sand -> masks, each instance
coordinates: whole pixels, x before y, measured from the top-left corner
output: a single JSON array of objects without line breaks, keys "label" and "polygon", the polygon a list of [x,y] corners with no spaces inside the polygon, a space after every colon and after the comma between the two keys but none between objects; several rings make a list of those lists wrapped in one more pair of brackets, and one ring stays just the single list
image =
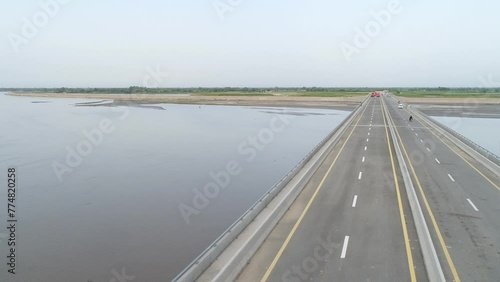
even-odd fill
[{"label": "sand", "polygon": [[6,95],[43,98],[75,98],[92,99],[113,100],[120,103],[149,104],[163,103],[186,104],[215,105],[261,106],[298,107],[331,108],[346,107],[352,107],[358,105],[368,96],[342,97],[311,97],[289,96],[198,96],[159,94],[82,94],[57,93],[9,93]]}]

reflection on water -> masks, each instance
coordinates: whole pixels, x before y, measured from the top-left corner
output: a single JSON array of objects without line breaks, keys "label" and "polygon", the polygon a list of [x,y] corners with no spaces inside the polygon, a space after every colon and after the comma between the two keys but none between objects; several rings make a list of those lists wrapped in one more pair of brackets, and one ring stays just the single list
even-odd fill
[{"label": "reflection on water", "polygon": [[[109,281],[125,267],[126,273],[136,277],[134,281],[168,281],[186,266],[303,157],[341,121],[349,114],[345,111],[286,108],[264,108],[157,104],[146,107],[102,106],[75,106],[81,103],[104,104],[110,101],[71,99],[42,99],[0,95],[0,167],[4,176],[7,166],[18,167],[19,266],[15,281]],[[6,272],[6,245],[4,239],[0,244],[0,273],[3,282]],[[0,189],[1,207],[5,207],[6,189]],[[5,231],[5,213],[0,213],[0,223]]]},{"label": "reflection on water", "polygon": [[500,119],[490,118],[470,118],[446,116],[432,116],[432,118],[454,130],[498,156],[500,156]]}]

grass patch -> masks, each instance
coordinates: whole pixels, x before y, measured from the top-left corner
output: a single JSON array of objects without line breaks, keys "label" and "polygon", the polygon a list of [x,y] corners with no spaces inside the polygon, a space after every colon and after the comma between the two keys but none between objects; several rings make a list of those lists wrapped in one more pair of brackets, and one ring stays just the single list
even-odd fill
[{"label": "grass patch", "polygon": [[194,96],[280,96],[311,97],[344,97],[363,96],[369,94],[366,92],[355,92],[333,91],[278,91],[256,92],[247,92],[231,91],[226,92],[203,92],[193,93]]},{"label": "grass patch", "polygon": [[486,93],[476,92],[464,92],[442,91],[426,91],[422,90],[420,91],[398,91],[394,94],[398,96],[405,97],[416,98],[420,97],[425,98],[480,98],[500,98],[500,92],[490,92]]},{"label": "grass patch", "polygon": [[308,92],[306,91],[304,92],[295,92],[291,95],[306,97],[350,97],[363,96],[368,95],[368,92],[354,92],[334,91],[321,91],[315,92],[317,91],[312,91]]},{"label": "grass patch", "polygon": [[227,92],[199,92],[191,94],[194,96],[272,96],[274,95],[270,93],[254,92],[234,92],[231,91]]}]

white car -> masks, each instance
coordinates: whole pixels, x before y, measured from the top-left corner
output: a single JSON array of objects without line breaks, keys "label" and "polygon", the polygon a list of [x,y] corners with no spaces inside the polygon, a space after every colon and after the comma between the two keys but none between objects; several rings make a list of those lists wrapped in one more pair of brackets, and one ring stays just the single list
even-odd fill
[{"label": "white car", "polygon": [[398,109],[403,109],[403,104],[400,103],[398,106]]}]

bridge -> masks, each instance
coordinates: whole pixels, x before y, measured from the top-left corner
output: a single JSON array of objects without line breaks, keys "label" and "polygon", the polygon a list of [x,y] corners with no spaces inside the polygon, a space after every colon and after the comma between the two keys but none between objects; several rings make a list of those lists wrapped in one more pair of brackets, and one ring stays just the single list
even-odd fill
[{"label": "bridge", "polygon": [[416,109],[408,107],[399,110],[397,101],[387,95],[368,98],[314,153],[273,197],[263,198],[262,207],[255,206],[255,215],[248,214],[241,218],[241,224],[236,223],[174,280],[178,281],[441,281],[500,281],[500,172],[498,160],[481,152],[446,129],[440,126]]}]

